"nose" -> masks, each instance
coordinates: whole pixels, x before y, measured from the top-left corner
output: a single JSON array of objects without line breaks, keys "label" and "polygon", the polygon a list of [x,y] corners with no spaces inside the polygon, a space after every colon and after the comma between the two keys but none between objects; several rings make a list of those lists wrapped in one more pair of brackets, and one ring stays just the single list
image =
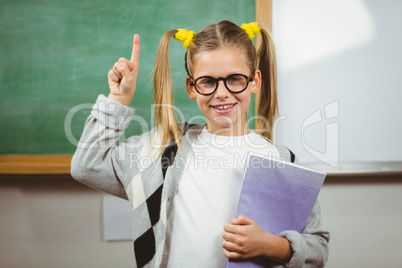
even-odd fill
[{"label": "nose", "polygon": [[229,92],[224,83],[224,81],[220,80],[222,81],[218,81],[218,86],[216,90],[214,95],[216,96],[214,97],[221,98],[225,98],[229,97],[230,92]]}]

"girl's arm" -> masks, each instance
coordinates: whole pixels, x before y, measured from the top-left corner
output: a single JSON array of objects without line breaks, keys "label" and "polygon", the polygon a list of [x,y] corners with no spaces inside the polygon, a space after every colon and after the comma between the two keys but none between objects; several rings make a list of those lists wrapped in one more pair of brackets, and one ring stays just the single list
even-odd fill
[{"label": "girl's arm", "polygon": [[[118,144],[119,139],[134,113],[134,109],[127,107],[130,103],[135,90],[135,86],[138,70],[139,48],[139,36],[135,35],[131,61],[121,58],[108,73],[108,78],[110,90],[109,99],[102,95],[100,95],[92,111],[86,122],[83,133],[72,160],[71,167],[71,174],[77,180],[92,187],[105,192],[127,199],[127,197],[124,187],[127,173],[131,166],[132,173],[136,166],[132,164],[135,160],[136,150],[139,150],[140,145],[132,146],[127,142]],[[135,137],[130,139],[133,144],[137,142]],[[130,154],[135,156],[130,158]]]},{"label": "girl's arm", "polygon": [[131,117],[134,113],[134,109],[121,105],[120,103],[100,95],[97,100],[90,115],[86,121],[82,136],[72,159],[71,166],[71,174],[73,178],[80,182],[99,190],[127,199],[127,195],[121,182],[125,175],[123,169],[118,167],[123,165],[123,161],[119,161],[119,152],[124,150],[123,145],[116,145],[119,139],[127,125]]},{"label": "girl's arm", "polygon": [[227,258],[232,259],[245,259],[259,256],[263,256],[280,264],[274,265],[271,267],[284,267],[285,263],[287,267],[324,267],[328,257],[328,249],[329,233],[321,228],[321,213],[319,204],[317,200],[304,230],[301,234],[295,231],[284,231],[277,236],[263,231],[253,220],[243,216],[239,216],[229,224],[225,225],[223,237],[225,240],[223,243],[224,253]]}]

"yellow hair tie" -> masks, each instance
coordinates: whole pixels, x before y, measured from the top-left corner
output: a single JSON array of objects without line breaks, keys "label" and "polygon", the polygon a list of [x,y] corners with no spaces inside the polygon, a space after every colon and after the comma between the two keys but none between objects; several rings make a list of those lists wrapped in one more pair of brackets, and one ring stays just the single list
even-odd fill
[{"label": "yellow hair tie", "polygon": [[177,29],[178,31],[174,36],[174,38],[182,42],[183,42],[183,48],[184,46],[187,50],[189,48],[190,44],[191,43],[193,39],[195,34],[194,31],[188,31],[184,29]]},{"label": "yellow hair tie", "polygon": [[245,30],[251,40],[253,40],[256,35],[260,33],[260,28],[256,22],[245,24],[244,22],[241,27],[244,31]]}]

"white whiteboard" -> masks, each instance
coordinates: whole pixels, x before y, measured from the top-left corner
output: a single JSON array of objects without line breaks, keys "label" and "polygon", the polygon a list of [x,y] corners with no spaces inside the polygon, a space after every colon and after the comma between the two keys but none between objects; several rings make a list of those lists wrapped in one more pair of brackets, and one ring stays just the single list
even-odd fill
[{"label": "white whiteboard", "polygon": [[287,146],[294,152],[301,163],[331,173],[338,173],[402,171],[402,15],[402,1],[396,0],[377,1],[373,0],[273,0],[273,34],[277,51],[279,82],[279,99],[280,117],[276,126],[276,141]]}]

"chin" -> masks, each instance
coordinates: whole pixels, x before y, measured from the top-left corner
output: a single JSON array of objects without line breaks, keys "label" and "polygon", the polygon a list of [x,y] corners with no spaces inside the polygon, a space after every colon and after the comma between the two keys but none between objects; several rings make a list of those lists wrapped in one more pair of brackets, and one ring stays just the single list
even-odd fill
[{"label": "chin", "polygon": [[217,127],[226,129],[231,128],[233,127],[234,123],[232,119],[228,117],[222,117],[220,118],[214,118],[214,125],[218,126]]}]

